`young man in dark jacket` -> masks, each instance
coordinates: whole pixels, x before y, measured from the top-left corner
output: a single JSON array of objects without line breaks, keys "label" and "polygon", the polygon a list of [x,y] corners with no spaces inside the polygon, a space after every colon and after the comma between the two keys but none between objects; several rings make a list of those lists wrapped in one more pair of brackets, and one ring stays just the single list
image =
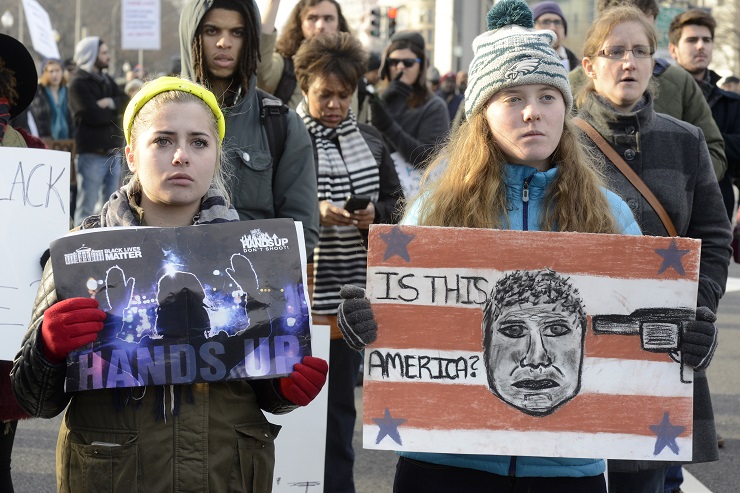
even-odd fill
[{"label": "young man in dark jacket", "polygon": [[77,163],[77,175],[78,191],[75,215],[75,225],[80,224],[83,219],[100,211],[101,206],[119,186],[122,161],[120,151],[124,146],[123,133],[121,129],[121,116],[128,100],[127,96],[120,90],[111,76],[103,71],[109,67],[110,55],[106,43],[98,37],[86,37],[76,45],[74,59],[78,68],[69,85],[69,108],[72,113],[77,131],[75,139],[78,156]]},{"label": "young man in dark jacket", "polygon": [[716,20],[707,12],[695,8],[681,13],[673,19],[668,32],[670,53],[679,66],[689,72],[698,85],[711,109],[713,117],[722,134],[728,163],[728,171],[719,183],[728,216],[732,221],[735,198],[731,180],[740,174],[740,95],[722,90],[716,84],[722,77],[707,68],[712,61]]},{"label": "young man in dark jacket", "polygon": [[260,115],[260,101],[263,97],[256,88],[256,72],[259,59],[259,43],[261,24],[258,8],[254,0],[188,0],[180,17],[180,44],[183,76],[208,87],[213,91],[226,118],[226,130],[224,154],[234,176],[229,185],[232,202],[242,220],[277,218],[291,218],[302,223],[307,254],[310,258],[318,239],[319,218],[317,185],[311,141],[303,123],[292,110],[287,110],[287,129],[283,142],[276,143],[283,148],[278,162],[273,162],[268,135]]}]

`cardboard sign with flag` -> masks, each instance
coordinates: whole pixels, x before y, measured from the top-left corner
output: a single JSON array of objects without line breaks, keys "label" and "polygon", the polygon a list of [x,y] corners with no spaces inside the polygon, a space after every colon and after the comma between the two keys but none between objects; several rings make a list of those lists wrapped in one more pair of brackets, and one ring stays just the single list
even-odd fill
[{"label": "cardboard sign with flag", "polygon": [[367,292],[379,327],[377,341],[366,348],[364,372],[364,448],[427,452],[564,457],[598,457],[640,460],[691,460],[693,386],[691,368],[681,364],[679,348],[684,323],[695,317],[701,241],[682,238],[375,225],[370,230]]}]

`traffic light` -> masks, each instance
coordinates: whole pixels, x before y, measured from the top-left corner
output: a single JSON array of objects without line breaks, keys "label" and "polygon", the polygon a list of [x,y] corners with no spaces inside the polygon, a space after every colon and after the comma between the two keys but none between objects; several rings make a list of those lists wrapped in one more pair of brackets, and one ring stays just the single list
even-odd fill
[{"label": "traffic light", "polygon": [[389,7],[387,11],[388,23],[388,34],[387,32],[388,38],[393,36],[396,30],[396,24],[397,8],[393,7]]},{"label": "traffic light", "polygon": [[373,8],[370,12],[370,30],[369,32],[371,36],[376,37],[380,37],[380,17],[381,17],[379,8]]}]

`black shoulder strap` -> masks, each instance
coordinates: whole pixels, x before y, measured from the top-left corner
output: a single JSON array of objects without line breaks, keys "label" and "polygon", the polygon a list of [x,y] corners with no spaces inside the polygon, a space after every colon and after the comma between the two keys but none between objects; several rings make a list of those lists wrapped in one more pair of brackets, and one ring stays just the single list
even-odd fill
[{"label": "black shoulder strap", "polygon": [[368,93],[367,89],[368,83],[366,77],[361,77],[358,82],[357,92],[358,98],[358,109],[363,107],[363,104]]},{"label": "black shoulder strap", "polygon": [[656,57],[654,60],[653,75],[656,76],[661,76],[667,69],[671,64],[663,58]]},{"label": "black shoulder strap", "polygon": [[280,99],[283,103],[288,104],[294,92],[297,85],[297,80],[294,69],[294,64],[291,57],[283,57],[284,62],[284,66],[281,78],[273,94]]},{"label": "black shoulder strap", "polygon": [[273,176],[284,152],[285,144],[287,137],[288,117],[287,119],[288,107],[275,97],[256,87],[259,102],[260,118],[261,123],[264,127],[267,135],[270,152],[273,162]]}]

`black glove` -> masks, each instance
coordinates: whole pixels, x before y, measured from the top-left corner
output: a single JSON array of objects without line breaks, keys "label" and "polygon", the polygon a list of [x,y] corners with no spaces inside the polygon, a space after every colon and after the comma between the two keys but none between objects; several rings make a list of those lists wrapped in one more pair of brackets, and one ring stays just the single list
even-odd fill
[{"label": "black glove", "polygon": [[412,93],[413,87],[399,80],[395,80],[390,82],[386,88],[383,91],[381,95],[382,99],[386,101],[391,101],[395,99],[405,99]]},{"label": "black glove", "polygon": [[356,286],[350,285],[345,285],[341,288],[340,295],[344,300],[339,306],[338,311],[338,325],[347,344],[352,348],[358,351],[363,350],[366,345],[371,343],[377,339],[377,325],[372,311],[370,302],[365,296],[365,290]]},{"label": "black glove", "polygon": [[393,120],[386,110],[384,103],[376,98],[370,101],[371,113],[371,123],[379,131],[383,132],[389,129],[393,123]]},{"label": "black glove", "polygon": [[695,371],[703,370],[707,368],[714,354],[718,341],[718,330],[714,323],[716,320],[716,316],[708,307],[698,307],[696,311],[696,321],[685,322],[680,347],[684,362],[693,367]]}]

